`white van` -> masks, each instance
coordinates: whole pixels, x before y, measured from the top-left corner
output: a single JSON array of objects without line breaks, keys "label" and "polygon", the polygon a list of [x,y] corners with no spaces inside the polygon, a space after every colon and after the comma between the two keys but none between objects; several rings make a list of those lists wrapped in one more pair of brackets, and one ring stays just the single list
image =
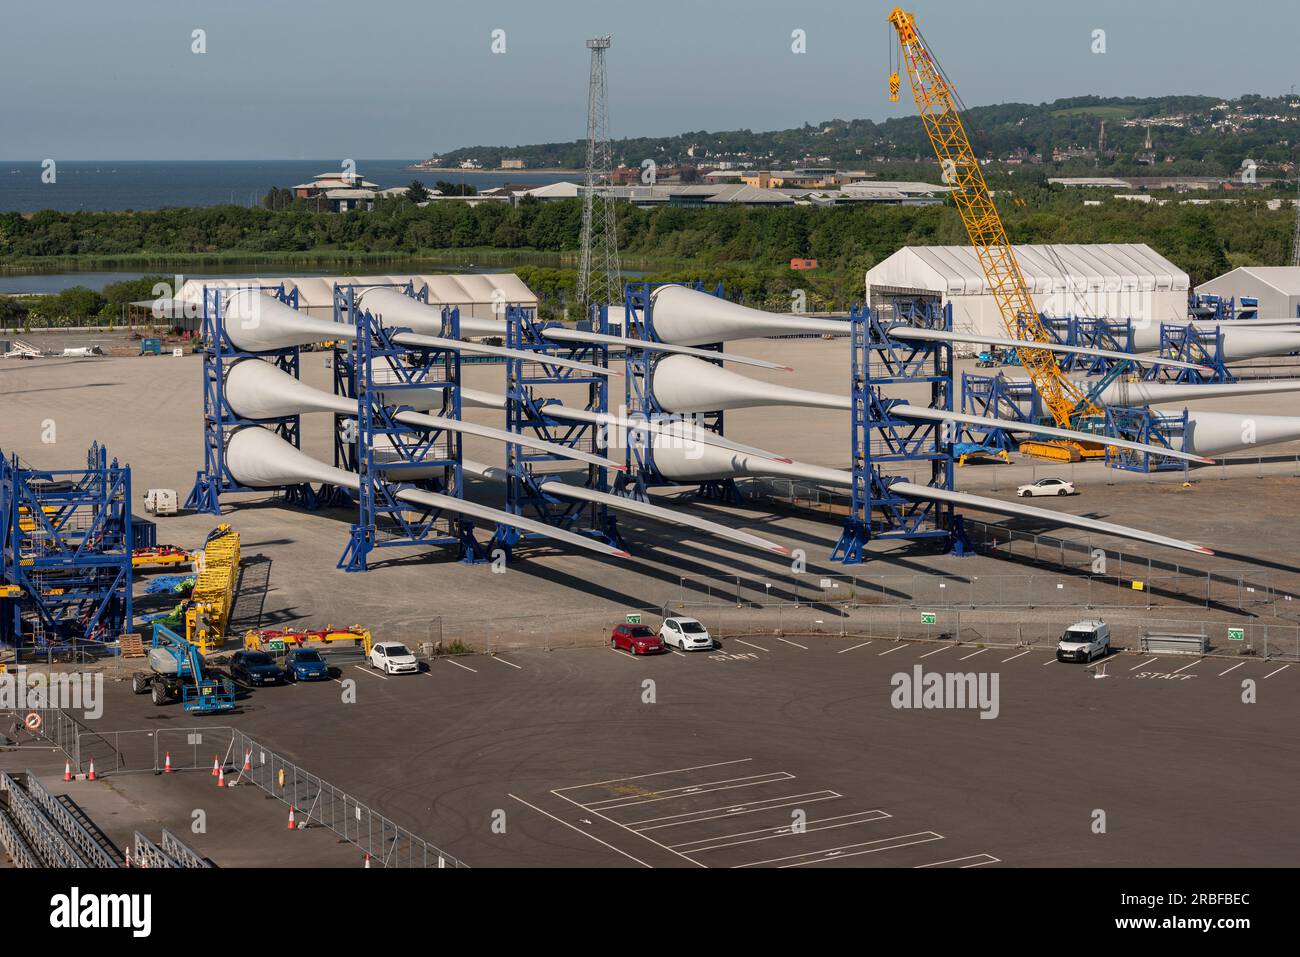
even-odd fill
[{"label": "white van", "polygon": [[145,511],[158,516],[175,515],[178,509],[176,490],[170,489],[153,488],[148,490],[145,496]]},{"label": "white van", "polygon": [[1079,621],[1068,627],[1058,642],[1056,656],[1058,661],[1089,662],[1098,657],[1105,657],[1110,651],[1110,628],[1102,619]]}]

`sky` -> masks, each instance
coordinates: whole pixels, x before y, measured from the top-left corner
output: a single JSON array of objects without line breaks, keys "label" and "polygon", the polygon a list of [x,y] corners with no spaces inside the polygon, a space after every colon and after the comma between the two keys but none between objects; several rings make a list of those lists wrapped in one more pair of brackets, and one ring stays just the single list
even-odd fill
[{"label": "sky", "polygon": [[[589,36],[613,35],[608,61],[610,126],[613,137],[734,129],[773,130],[826,120],[910,115],[912,103],[887,103],[888,54],[895,41],[885,19],[890,5],[851,0],[798,3],[791,0],[377,0],[68,0],[20,4],[6,0],[0,42],[0,159],[283,159],[349,157],[421,158],[462,145],[514,145],[585,137]],[[1293,0],[917,0],[906,5],[967,105],[1046,101],[1074,95],[1283,94],[1300,81],[1294,42],[1300,30],[1300,5]],[[806,52],[794,53],[794,31],[803,31]],[[1104,31],[1105,53],[1093,53],[1097,30]]]}]

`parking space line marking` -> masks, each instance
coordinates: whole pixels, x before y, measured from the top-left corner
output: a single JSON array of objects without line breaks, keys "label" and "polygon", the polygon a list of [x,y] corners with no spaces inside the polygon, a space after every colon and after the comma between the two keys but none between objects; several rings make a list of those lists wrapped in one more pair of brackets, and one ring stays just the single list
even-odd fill
[{"label": "parking space line marking", "polygon": [[878,656],[883,656],[894,652],[902,649],[907,646],[903,644],[899,644],[899,645],[884,652],[878,653]]},{"label": "parking space line marking", "polygon": [[590,809],[555,791],[551,791],[556,796],[578,807],[583,808],[591,813],[629,833],[641,838],[668,852],[677,856],[690,863],[702,868],[706,866],[681,853],[646,836],[595,810]]},{"label": "parking space line marking", "polygon": [[657,776],[681,773],[696,770],[701,770],[752,761],[752,758],[744,758],[702,765],[649,773],[565,787],[553,790],[564,791],[589,787],[594,787]]},{"label": "parking space line marking", "polygon": [[[930,831],[924,831],[871,841],[797,854],[738,865],[738,869],[757,866],[765,864],[776,864],[782,861],[793,861],[798,858],[810,858],[796,863],[779,865],[784,868],[870,853],[884,851],[944,839],[943,835]],[[855,848],[870,848],[849,854],[841,853]],[[888,843],[902,841],[908,838],[921,838],[921,840],[911,841],[904,843]],[[870,847],[883,844],[883,847]]]},{"label": "parking space line marking", "polygon": [[958,660],[960,661],[964,661],[984,653],[990,649],[981,649],[971,654],[963,657]]},{"label": "parking space line marking", "polygon": [[[773,772],[768,774],[709,783],[705,785],[694,785],[660,791],[652,792],[642,799],[628,801],[621,798],[612,798],[588,804],[574,801],[587,809],[594,810],[598,808],[613,809],[631,806],[636,806],[700,794],[772,783],[784,780],[791,780],[795,777],[785,772]],[[623,801],[616,804],[612,801]]]},{"label": "parking space line marking", "polygon": [[[809,804],[827,800],[839,799],[843,796],[836,791],[823,791],[792,795],[752,802],[687,812],[630,822],[629,827],[641,830],[651,830],[742,815],[765,810],[778,809],[799,804]],[[690,820],[672,820],[675,818],[690,818]],[[773,803],[782,800],[786,803]],[[652,823],[660,821],[669,823]],[[698,815],[711,815],[705,817]]]},{"label": "parking space line marking", "polygon": [[510,666],[523,671],[522,667],[496,655],[490,655],[489,657],[494,660]]},{"label": "parking space line marking", "polygon": [[934,862],[923,865],[918,865],[913,869],[922,869],[934,867],[938,867],[949,864],[957,864],[964,861],[974,861],[978,860],[978,863],[968,864],[962,864],[962,868],[975,867],[990,863],[1000,863],[1000,859],[984,853],[957,858]]},{"label": "parking space line marking", "polygon": [[1140,663],[1136,665],[1129,669],[1130,671],[1137,670],[1137,669],[1153,663],[1158,660],[1158,656],[1144,662]]},{"label": "parking space line marking", "polygon": [[937,649],[926,653],[920,656],[918,660],[923,659],[928,657],[942,652],[949,649],[946,647],[941,647]]},{"label": "parking space line marking", "polygon": [[454,665],[470,672],[477,673],[477,670],[469,667],[458,662],[451,658],[446,658],[445,660],[450,664]]},{"label": "parking space line marking", "polygon": [[[814,826],[814,822],[807,822],[802,832],[794,832],[791,824],[747,833],[754,834],[766,832],[764,837],[747,837],[742,840],[730,841],[729,837],[740,837],[743,835],[730,835],[710,840],[723,840],[727,843],[709,844],[708,840],[691,842],[697,844],[703,843],[708,846],[691,848],[690,853],[695,854],[718,850],[745,844],[793,836],[799,833],[811,833],[817,831],[833,829],[863,823],[870,823],[887,818],[874,810],[840,817],[852,817],[857,819],[830,823],[816,822],[819,826]],[[869,814],[874,814],[874,817],[863,817]],[[674,845],[678,847],[685,847],[689,845]]]},{"label": "parking space line marking", "polygon": [[873,642],[870,640],[839,651],[836,654],[843,654],[869,645]]},{"label": "parking space line marking", "polygon": [[808,650],[807,646],[804,646],[795,642],[782,638],[778,636],[774,636],[777,640],[792,646],[799,648],[803,650]]},{"label": "parking space line marking", "polygon": [[1243,661],[1218,674],[1219,677],[1223,676],[1232,671],[1244,665],[1247,662]]},{"label": "parking space line marking", "polygon": [[732,639],[740,644],[743,644],[761,651],[768,652],[769,650],[760,646],[749,643],[738,638]]},{"label": "parking space line marking", "polygon": [[520,803],[574,830],[629,859],[647,868],[653,868],[649,864],[589,833],[512,794],[507,795]]},{"label": "parking space line marking", "polygon": [[365,668],[360,665],[354,665],[353,667],[362,672],[383,680],[389,680],[386,676],[380,674],[370,669]]},{"label": "parking space line marking", "polygon": [[1198,659],[1170,673],[1173,674],[1177,674],[1182,671],[1194,666],[1194,665],[1199,664],[1202,659]]},{"label": "parking space line marking", "polygon": [[[733,834],[713,836],[672,845],[676,848],[685,848],[698,844],[707,844],[712,841],[743,837],[756,834],[767,834],[788,831],[792,825],[783,824]],[[864,815],[878,815],[864,820],[878,820],[888,818],[892,816],[878,809],[861,811],[804,822],[809,825],[838,821],[848,818],[858,818]]]},{"label": "parking space line marking", "polygon": [[1058,659],[1054,658],[1047,661],[1043,662],[1043,667],[1050,664],[1054,664],[1058,662]]},{"label": "parking space line marking", "polygon": [[1033,649],[1029,649],[1019,653],[1007,659],[1003,659],[1001,663],[1005,663],[1011,661],[1028,654],[1032,652]]},{"label": "parking space line marking", "polygon": [[1264,676],[1264,679],[1270,678],[1274,675],[1286,670],[1291,666],[1288,664]]}]

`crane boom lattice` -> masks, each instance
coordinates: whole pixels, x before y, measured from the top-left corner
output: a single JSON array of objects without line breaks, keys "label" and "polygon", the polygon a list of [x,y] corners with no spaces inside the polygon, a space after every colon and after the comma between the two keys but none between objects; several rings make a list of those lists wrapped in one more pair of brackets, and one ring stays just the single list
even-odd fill
[{"label": "crane boom lattice", "polygon": [[[915,103],[994,298],[1009,336],[1029,343],[1016,351],[1019,358],[1058,427],[1069,427],[1075,418],[1101,415],[1101,410],[1065,375],[1053,353],[1032,347],[1033,342],[1050,342],[988,188],[960,116],[956,92],[923,40],[912,15],[896,7],[888,17],[898,36]],[[897,90],[897,77],[891,77],[891,92]]]}]

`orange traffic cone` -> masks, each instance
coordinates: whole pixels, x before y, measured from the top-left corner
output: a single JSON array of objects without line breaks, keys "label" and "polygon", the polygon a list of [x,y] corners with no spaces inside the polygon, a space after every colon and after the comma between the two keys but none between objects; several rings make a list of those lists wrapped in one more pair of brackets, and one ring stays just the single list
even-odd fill
[{"label": "orange traffic cone", "polygon": [[292,804],[290,808],[287,826],[287,830],[296,830],[295,815],[295,810]]},{"label": "orange traffic cone", "polygon": [[128,845],[125,852],[125,866],[128,870],[132,867],[131,854],[130,846]]},{"label": "orange traffic cone", "polygon": [[94,763],[93,758],[89,762],[88,781],[95,781],[96,779]]},{"label": "orange traffic cone", "polygon": [[218,776],[219,773],[220,763],[218,756],[214,754],[214,760],[212,772],[212,776]]},{"label": "orange traffic cone", "polygon": [[72,780],[72,777],[70,765],[70,761],[65,761],[65,770],[63,780],[67,782]]},{"label": "orange traffic cone", "polygon": [[164,773],[173,773],[170,756],[169,750],[165,755],[165,760]]},{"label": "orange traffic cone", "polygon": [[371,866],[371,857],[369,853],[366,853],[364,860],[364,868],[368,870]]},{"label": "orange traffic cone", "polygon": [[251,772],[251,750],[246,752],[243,767],[244,772]]},{"label": "orange traffic cone", "polygon": [[224,779],[224,768],[219,770],[217,785],[218,788],[225,788],[226,786]]}]

